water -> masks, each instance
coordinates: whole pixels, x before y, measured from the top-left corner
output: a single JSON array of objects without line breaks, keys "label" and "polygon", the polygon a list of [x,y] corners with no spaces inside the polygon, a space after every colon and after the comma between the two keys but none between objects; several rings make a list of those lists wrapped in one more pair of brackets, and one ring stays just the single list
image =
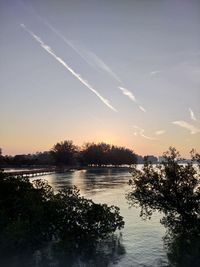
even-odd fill
[{"label": "water", "polygon": [[[134,208],[135,207],[130,208],[125,197],[125,195],[130,188],[128,182],[132,175],[129,172],[122,169],[108,169],[95,169],[74,171],[62,174],[53,174],[40,177],[48,181],[51,186],[56,190],[62,189],[66,186],[76,185],[80,190],[81,195],[92,200],[97,203],[105,203],[109,205],[115,205],[120,207],[120,212],[125,221],[125,228],[121,231],[122,235],[121,246],[122,252],[117,255],[114,253],[109,254],[110,259],[106,262],[103,261],[100,256],[91,263],[75,261],[72,265],[67,264],[62,266],[123,266],[153,267],[160,266],[168,266],[166,252],[163,247],[163,242],[162,238],[165,234],[165,229],[159,222],[162,216],[159,213],[154,215],[151,220],[145,221],[142,220],[139,215],[140,209]],[[60,266],[58,262],[51,265],[52,266]]]}]

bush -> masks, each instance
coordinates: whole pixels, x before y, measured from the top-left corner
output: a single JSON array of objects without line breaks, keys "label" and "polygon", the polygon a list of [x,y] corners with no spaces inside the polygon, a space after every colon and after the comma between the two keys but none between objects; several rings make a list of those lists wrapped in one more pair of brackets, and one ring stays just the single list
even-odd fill
[{"label": "bush", "polygon": [[173,226],[175,222],[191,223],[195,220],[200,220],[200,173],[193,163],[197,163],[198,155],[193,155],[191,162],[184,165],[179,164],[180,157],[179,152],[177,152],[175,148],[170,148],[170,150],[164,154],[164,161],[159,165],[154,166],[149,162],[145,163],[142,171],[135,169],[133,171],[133,179],[129,182],[133,190],[126,196],[132,205],[141,206],[141,216],[145,218],[151,217],[152,213],[157,210],[161,212],[165,215],[163,222],[169,226]]},{"label": "bush", "polygon": [[32,184],[27,178],[19,177],[10,177],[0,172],[0,250],[19,251],[26,249],[35,249],[41,247],[46,242],[54,240],[64,245],[69,249],[79,248],[85,242],[93,243],[108,236],[117,229],[121,229],[124,225],[123,219],[119,212],[119,208],[113,206],[109,207],[107,205],[96,204],[91,200],[86,199],[80,196],[79,191],[76,187],[70,188],[54,193],[52,189],[45,180],[35,180]]},{"label": "bush", "polygon": [[130,182],[132,189],[127,196],[129,203],[132,205],[141,207],[141,216],[145,219],[150,218],[154,211],[159,211],[164,215],[161,222],[167,229],[167,233],[164,238],[165,244],[168,249],[168,257],[173,266],[187,267],[192,266],[200,266],[200,155],[196,154],[192,150],[192,161],[184,165],[179,164],[180,156],[175,148],[170,148],[164,155],[164,160],[161,165],[153,166],[150,162],[146,162],[142,171],[133,168],[133,178]]}]

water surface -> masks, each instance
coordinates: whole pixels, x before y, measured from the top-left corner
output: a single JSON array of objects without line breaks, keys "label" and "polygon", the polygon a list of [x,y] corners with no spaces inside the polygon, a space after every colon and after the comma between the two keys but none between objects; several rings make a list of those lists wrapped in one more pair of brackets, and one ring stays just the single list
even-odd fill
[{"label": "water surface", "polygon": [[[72,171],[67,173],[53,174],[47,175],[39,178],[46,179],[52,187],[56,190],[62,189],[66,186],[76,185],[80,190],[81,195],[91,199],[97,203],[105,203],[109,205],[115,205],[120,207],[120,212],[125,221],[125,228],[121,231],[122,235],[120,239],[121,246],[123,251],[119,251],[116,256],[116,252],[109,254],[110,259],[107,262],[101,261],[101,255],[99,256],[97,261],[84,262],[76,261],[71,266],[132,266],[145,267],[168,266],[166,252],[163,247],[163,242],[162,238],[165,233],[165,229],[160,223],[161,214],[155,214],[151,220],[145,221],[142,220],[139,215],[140,209],[132,207],[130,208],[124,195],[130,190],[128,182],[132,175],[127,170],[106,168],[104,169],[95,169]],[[60,266],[58,263],[51,266]],[[106,248],[108,249],[108,244],[106,244]]]}]

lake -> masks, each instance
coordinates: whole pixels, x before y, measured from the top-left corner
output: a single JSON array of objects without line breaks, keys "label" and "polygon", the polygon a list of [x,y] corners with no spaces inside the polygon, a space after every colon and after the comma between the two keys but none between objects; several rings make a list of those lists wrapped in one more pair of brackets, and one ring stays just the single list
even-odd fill
[{"label": "lake", "polygon": [[113,246],[110,253],[108,250],[110,249],[107,243],[103,245],[105,247],[100,249],[105,251],[93,260],[83,262],[78,259],[68,265],[69,264],[63,265],[59,263],[59,259],[50,266],[130,266],[147,267],[168,266],[167,256],[163,246],[163,242],[162,238],[166,231],[159,221],[162,216],[159,213],[154,215],[151,220],[144,221],[139,217],[140,209],[133,207],[130,208],[125,197],[125,195],[130,189],[128,182],[132,175],[126,170],[114,168],[98,168],[100,169],[78,170],[65,173],[59,173],[47,175],[39,178],[42,178],[48,181],[51,186],[56,190],[62,189],[66,186],[76,185],[80,190],[81,195],[91,199],[97,203],[105,203],[109,205],[115,205],[119,207],[121,215],[124,217],[125,223],[124,229],[118,235],[120,238],[120,249],[118,245],[118,252],[113,253]]}]

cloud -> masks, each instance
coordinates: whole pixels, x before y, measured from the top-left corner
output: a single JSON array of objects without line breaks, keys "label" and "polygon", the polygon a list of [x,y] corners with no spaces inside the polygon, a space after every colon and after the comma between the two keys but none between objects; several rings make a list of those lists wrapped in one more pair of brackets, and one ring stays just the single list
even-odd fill
[{"label": "cloud", "polygon": [[121,86],[117,87],[120,89],[125,96],[129,97],[129,100],[130,98],[133,102],[137,103],[138,107],[141,111],[146,112],[146,110],[143,106],[139,105],[138,106],[138,102],[136,98],[131,91],[126,88],[125,88]]},{"label": "cloud", "polygon": [[194,113],[191,108],[189,108],[190,116],[192,120],[196,121],[197,120],[194,114]]},{"label": "cloud", "polygon": [[190,131],[190,134],[195,134],[200,132],[200,129],[196,127],[195,126],[188,123],[184,121],[173,121],[172,123],[186,129]]},{"label": "cloud", "polygon": [[144,134],[145,130],[135,125],[133,127],[139,131],[135,132],[134,133],[135,136],[139,135],[144,138],[150,140],[156,140],[156,138],[147,136]]},{"label": "cloud", "polygon": [[146,112],[146,110],[143,106],[139,105],[139,109],[144,112]]},{"label": "cloud", "polygon": [[150,75],[153,76],[158,74],[162,72],[158,70],[157,70],[155,71],[150,72]]},{"label": "cloud", "polygon": [[136,102],[136,98],[135,97],[132,93],[133,92],[131,92],[127,89],[123,87],[119,86],[118,88],[122,91],[124,95],[129,97],[132,101]]},{"label": "cloud", "polygon": [[157,130],[155,133],[155,135],[161,135],[165,133],[167,131],[163,130]]},{"label": "cloud", "polygon": [[27,28],[24,24],[20,24],[21,27],[28,33],[39,43],[41,47],[53,57],[64,67],[76,78],[91,91],[108,107],[114,111],[116,112],[117,110],[110,104],[109,100],[108,100],[102,96],[101,95],[98,91],[91,86],[87,81],[82,78],[80,74],[76,73],[66,62],[56,55],[50,47],[43,42],[40,38]]}]

